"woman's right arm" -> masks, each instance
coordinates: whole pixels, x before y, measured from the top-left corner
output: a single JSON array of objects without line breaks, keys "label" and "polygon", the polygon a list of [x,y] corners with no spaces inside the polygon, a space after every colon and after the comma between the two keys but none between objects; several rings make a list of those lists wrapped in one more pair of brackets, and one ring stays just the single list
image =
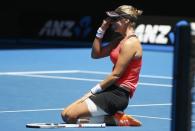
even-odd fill
[{"label": "woman's right arm", "polygon": [[[102,42],[102,38],[96,36],[93,42],[92,48],[91,55],[92,58],[96,59],[108,56],[110,53],[110,52],[114,46],[114,45],[115,44],[111,43],[108,45],[104,47],[101,46]],[[103,21],[101,27],[100,27],[103,32],[107,32],[106,31],[109,27],[111,22],[110,21],[108,18],[104,20]]]}]

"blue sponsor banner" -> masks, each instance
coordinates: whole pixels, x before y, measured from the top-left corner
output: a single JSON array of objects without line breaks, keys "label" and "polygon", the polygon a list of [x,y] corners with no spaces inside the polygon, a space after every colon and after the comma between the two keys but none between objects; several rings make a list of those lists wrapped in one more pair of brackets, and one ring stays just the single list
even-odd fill
[{"label": "blue sponsor banner", "polygon": [[[92,41],[94,38],[97,29],[101,24],[103,18],[102,16],[96,17],[98,16],[79,16],[77,15],[67,16],[64,14],[41,14],[37,15],[32,13],[31,14],[27,13],[29,14],[23,14],[19,20],[22,20],[18,23],[21,23],[20,27],[22,27],[22,36],[27,38],[46,39],[65,40],[88,41]],[[142,16],[139,20],[135,30],[135,32],[143,44],[168,45],[172,45],[174,42],[174,34],[173,32],[175,24],[179,21],[183,19],[183,18],[172,17],[150,16]],[[108,32],[107,30],[107,37],[104,41],[109,41],[112,36],[108,33],[112,33],[112,29],[110,27]]]}]

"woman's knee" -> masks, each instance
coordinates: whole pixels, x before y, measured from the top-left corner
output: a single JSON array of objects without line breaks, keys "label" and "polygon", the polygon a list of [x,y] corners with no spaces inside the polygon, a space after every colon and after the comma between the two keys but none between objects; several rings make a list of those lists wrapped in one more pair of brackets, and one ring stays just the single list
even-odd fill
[{"label": "woman's knee", "polygon": [[81,103],[76,105],[71,107],[71,109],[64,109],[64,110],[61,114],[62,118],[65,122],[69,122],[72,123],[76,122],[79,117],[83,117],[91,115],[90,114],[88,110],[87,105],[85,103]]},{"label": "woman's knee", "polygon": [[69,123],[75,123],[78,117],[76,114],[70,111],[66,111],[66,113],[64,110],[62,113],[61,111],[61,116],[64,122]]},{"label": "woman's knee", "polygon": [[68,120],[68,116],[67,118],[66,112],[62,111],[61,113],[61,117],[64,122],[67,122]]}]

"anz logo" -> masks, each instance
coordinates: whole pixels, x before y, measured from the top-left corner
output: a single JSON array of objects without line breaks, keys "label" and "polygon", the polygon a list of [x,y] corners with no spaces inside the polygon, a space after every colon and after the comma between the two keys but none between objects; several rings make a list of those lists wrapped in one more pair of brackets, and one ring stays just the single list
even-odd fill
[{"label": "anz logo", "polygon": [[195,35],[195,22],[191,22],[190,26],[191,24],[191,33],[194,37]]},{"label": "anz logo", "polygon": [[173,28],[169,25],[157,25],[145,24],[141,24],[137,26],[135,30],[136,35],[138,36],[141,42],[145,43],[162,44],[168,44],[168,42],[169,42],[173,43],[174,39],[174,34],[175,33],[171,32],[171,28]]},{"label": "anz logo", "polygon": [[84,38],[88,37],[88,36],[92,29],[91,28],[91,21],[92,23],[91,17],[87,16],[80,18],[80,21],[68,20],[48,20],[41,29],[39,33],[39,36],[56,37],[64,37],[68,38],[75,37]]}]

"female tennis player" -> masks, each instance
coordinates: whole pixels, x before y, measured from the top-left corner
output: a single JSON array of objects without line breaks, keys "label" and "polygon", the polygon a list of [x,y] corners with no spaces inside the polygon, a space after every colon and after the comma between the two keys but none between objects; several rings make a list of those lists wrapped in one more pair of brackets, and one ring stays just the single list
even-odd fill
[{"label": "female tennis player", "polygon": [[[104,122],[108,125],[125,126],[140,126],[142,123],[131,116],[124,113],[124,111],[127,107],[129,101],[133,96],[138,84],[139,76],[142,65],[142,48],[139,40],[136,35],[134,31],[138,17],[143,12],[130,5],[122,5],[117,8],[113,11],[107,11],[106,13],[108,17],[104,19],[101,25],[98,29],[93,44],[91,54],[92,58],[101,58],[109,56],[114,66],[111,74],[107,76],[104,80],[93,87],[90,92],[83,96],[83,97],[67,107],[61,114],[64,121],[68,123],[74,123],[78,122],[78,119],[86,117],[90,119],[88,120],[95,123]],[[103,37],[104,37],[106,32],[109,27],[113,28],[115,32],[119,33],[120,35],[112,40],[107,46],[101,46]]]}]

